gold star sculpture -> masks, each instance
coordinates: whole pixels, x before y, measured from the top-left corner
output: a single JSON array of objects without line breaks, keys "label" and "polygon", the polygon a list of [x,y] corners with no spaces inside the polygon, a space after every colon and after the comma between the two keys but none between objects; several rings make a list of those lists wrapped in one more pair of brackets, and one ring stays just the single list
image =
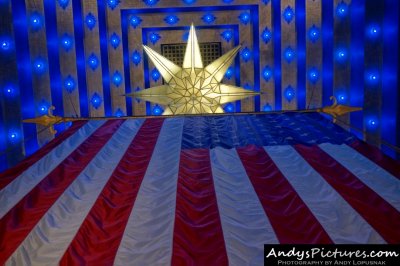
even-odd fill
[{"label": "gold star sculpture", "polygon": [[234,48],[207,66],[203,66],[200,50],[194,26],[192,24],[190,29],[189,36],[184,58],[183,66],[180,67],[147,46],[143,45],[144,50],[159,71],[167,84],[147,89],[141,91],[126,95],[139,98],[151,102],[167,106],[162,115],[190,114],[213,113],[224,113],[222,105],[226,103],[246,98],[250,96],[258,95],[259,93],[231,85],[221,84],[224,75],[228,68],[232,63],[236,55],[240,49],[240,45]]}]

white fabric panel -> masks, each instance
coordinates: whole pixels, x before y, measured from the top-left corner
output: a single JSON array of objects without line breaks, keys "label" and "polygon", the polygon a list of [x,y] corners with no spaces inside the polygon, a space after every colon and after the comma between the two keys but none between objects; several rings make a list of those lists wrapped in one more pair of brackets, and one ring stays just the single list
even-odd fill
[{"label": "white fabric panel", "polygon": [[373,190],[400,212],[400,181],[385,170],[356,151],[352,148],[344,144],[340,145],[335,145],[328,143],[318,145],[327,153],[356,176],[365,184]]},{"label": "white fabric panel", "polygon": [[211,150],[210,155],[215,189],[221,221],[230,266],[231,265],[263,265],[263,244],[279,244],[278,240],[253,187],[239,158],[235,149],[225,149],[218,147]]},{"label": "white fabric panel", "polygon": [[0,200],[1,204],[0,213],[0,219],[13,207],[28,193],[39,183],[71,153],[80,145],[98,128],[105,122],[103,121],[90,121],[71,136],[49,152],[4,188],[0,192]]},{"label": "white fabric panel", "polygon": [[173,231],[175,217],[176,197],[177,181],[178,175],[182,133],[184,120],[183,118],[174,118],[165,120],[159,136],[150,162],[140,188],[126,227],[126,228],[113,265],[169,265],[171,260],[173,241]]},{"label": "white fabric panel", "polygon": [[63,255],[98,197],[103,188],[118,164],[143,122],[143,120],[127,120],[121,126],[82,172],[53,205],[33,229],[27,237],[8,260],[6,265],[56,265]]},{"label": "white fabric panel", "polygon": [[334,188],[331,187],[319,173],[315,171],[293,147],[289,146],[270,146],[264,148],[274,162],[318,220],[331,238],[336,244],[367,243],[386,243],[378,233],[349,205]]}]

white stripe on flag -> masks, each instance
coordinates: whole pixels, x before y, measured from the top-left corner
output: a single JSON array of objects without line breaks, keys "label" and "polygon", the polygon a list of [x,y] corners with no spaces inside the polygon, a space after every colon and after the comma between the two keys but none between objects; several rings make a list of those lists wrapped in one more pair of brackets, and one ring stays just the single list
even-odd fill
[{"label": "white stripe on flag", "polygon": [[165,119],[151,159],[137,196],[131,213],[120,245],[114,263],[116,265],[166,265],[170,264],[171,260],[176,198],[177,180],[179,169],[179,162],[184,118]]},{"label": "white stripe on flag", "polygon": [[210,151],[210,157],[215,189],[223,232],[229,260],[230,264],[235,265],[259,265],[263,264],[263,244],[270,244],[279,243],[272,227],[258,198],[235,149],[225,149],[218,147]]},{"label": "white stripe on flag", "polygon": [[292,146],[269,146],[264,148],[274,162],[315,216],[335,243],[353,243],[386,243],[378,233],[349,205],[304,159]]},{"label": "white stripe on flag", "polygon": [[44,156],[4,188],[0,192],[0,200],[1,204],[0,213],[0,219],[13,207],[45,177],[65,159],[72,152],[81,144],[98,128],[105,122],[103,121],[90,121],[83,126],[83,127]]},{"label": "white stripe on flag", "polygon": [[395,177],[362,155],[352,148],[344,144],[342,145],[335,145],[327,143],[319,145],[322,149],[356,176],[365,184],[373,190],[400,212],[400,180]]},{"label": "white stripe on flag", "polygon": [[106,183],[142,124],[144,120],[126,120],[90,163],[58,199],[43,217],[9,259],[6,265],[40,265],[55,264],[59,261],[75,235],[97,198]]}]

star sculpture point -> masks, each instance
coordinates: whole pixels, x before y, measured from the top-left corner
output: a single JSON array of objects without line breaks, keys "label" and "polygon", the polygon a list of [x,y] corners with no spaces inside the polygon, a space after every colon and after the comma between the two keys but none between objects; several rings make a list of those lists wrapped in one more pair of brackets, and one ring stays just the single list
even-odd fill
[{"label": "star sculpture point", "polygon": [[166,106],[163,115],[191,114],[212,113],[224,113],[222,105],[226,103],[242,99],[259,94],[259,93],[234,86],[220,83],[225,73],[233,61],[240,49],[240,45],[234,48],[204,68],[194,26],[192,24],[190,29],[189,36],[182,67],[178,66],[174,63],[145,45],[142,46],[144,50],[161,74],[166,84],[154,87],[127,95],[139,98],[148,101]]}]

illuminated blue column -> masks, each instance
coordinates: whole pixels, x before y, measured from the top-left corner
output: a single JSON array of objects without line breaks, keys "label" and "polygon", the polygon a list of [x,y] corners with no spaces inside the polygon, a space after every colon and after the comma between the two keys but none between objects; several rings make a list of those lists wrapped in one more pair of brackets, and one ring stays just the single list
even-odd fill
[{"label": "illuminated blue column", "polygon": [[[381,29],[375,29],[382,34],[383,40],[383,58],[382,81],[382,109],[381,124],[383,129],[381,137],[387,142],[400,148],[400,98],[399,75],[400,77],[399,64],[400,60],[399,55],[399,28],[400,23],[399,10],[399,1],[395,0],[384,0],[385,12]],[[383,150],[393,157],[395,157],[394,152],[385,146],[381,146]],[[374,37],[373,23],[368,31],[373,35],[369,37]],[[397,159],[400,159],[400,153],[397,153]]]},{"label": "illuminated blue column", "polygon": [[[332,95],[336,97],[339,104],[350,105],[351,73],[350,55],[351,39],[352,32],[348,29],[351,29],[351,18],[350,14],[351,2],[350,0],[345,1],[339,0],[334,0],[334,34],[333,57],[333,91]],[[338,120],[338,124],[347,129],[350,121],[350,115],[346,114]],[[363,31],[360,28],[359,31]]]},{"label": "illuminated blue column", "polygon": [[23,142],[21,123],[21,109],[18,84],[18,76],[16,54],[16,46],[14,36],[13,23],[13,19],[11,11],[11,1],[0,2],[0,14],[1,18],[0,27],[0,105],[0,172],[15,164],[23,158]]},{"label": "illuminated blue column", "polygon": [[[364,100],[364,128],[367,132],[366,137],[366,141],[379,147],[381,144],[381,133],[382,125],[381,120],[382,116],[381,112],[382,100],[382,75],[383,51],[382,24],[384,13],[384,1],[365,1],[365,19],[364,32],[365,36],[364,43],[364,47],[365,51],[364,55],[365,73],[364,77],[365,81]],[[385,128],[384,130],[389,130]]]}]

